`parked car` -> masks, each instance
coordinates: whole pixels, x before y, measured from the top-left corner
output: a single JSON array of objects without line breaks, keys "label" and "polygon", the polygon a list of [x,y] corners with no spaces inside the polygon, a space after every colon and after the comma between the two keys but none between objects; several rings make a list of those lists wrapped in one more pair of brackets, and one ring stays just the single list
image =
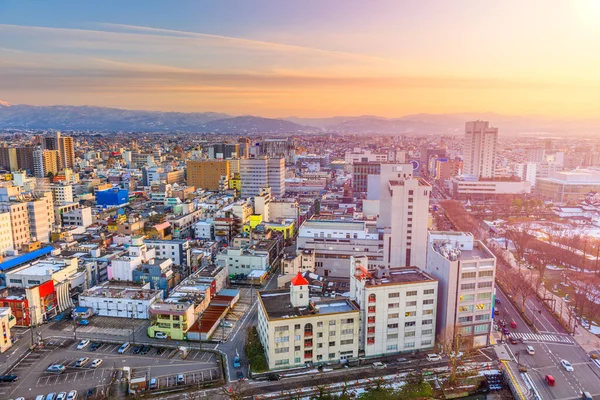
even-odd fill
[{"label": "parked car", "polygon": [[160,355],[164,353],[166,349],[161,347],[159,347],[157,348],[157,352],[156,354],[160,356]]},{"label": "parked car", "polygon": [[236,375],[237,379],[240,380],[244,378],[244,375],[242,370],[237,370]]},{"label": "parked car", "polygon": [[45,396],[43,395],[40,395],[36,396],[35,400],[45,400]]},{"label": "parked car", "polygon": [[573,372],[574,370],[574,369],[571,363],[568,361],[564,359],[563,358],[560,362],[564,369],[569,372]]},{"label": "parked car", "polygon": [[67,368],[63,365],[59,364],[53,364],[48,367],[46,371],[52,373],[57,373],[59,374],[65,371],[66,369]]},{"label": "parked car", "polygon": [[587,400],[593,400],[593,399],[592,395],[588,392],[584,391],[583,393],[582,391],[582,397],[580,398]]},{"label": "parked car", "polygon": [[166,333],[162,332],[156,332],[154,337],[158,339],[167,339],[168,337],[168,335]]},{"label": "parked car", "polygon": [[139,354],[141,351],[142,347],[140,346],[136,346],[132,351],[133,354]]},{"label": "parked car", "polygon": [[158,383],[158,379],[156,378],[151,378],[149,384],[149,390],[153,390],[158,389],[159,385]]},{"label": "parked car", "polygon": [[176,383],[179,384],[185,384],[185,378],[183,374],[178,374],[176,379]]},{"label": "parked car", "polygon": [[281,379],[281,375],[273,373],[272,373],[268,375],[267,379],[270,381],[279,381]]},{"label": "parked car", "polygon": [[150,346],[145,345],[141,347],[140,354],[144,355],[148,354],[148,353],[150,350]]},{"label": "parked car", "polygon": [[95,351],[102,346],[102,343],[97,342],[93,342],[95,343],[92,343],[89,349],[91,351]]},{"label": "parked car", "polygon": [[442,359],[442,357],[438,354],[428,354],[427,356],[427,360],[430,361],[441,361]]},{"label": "parked car", "polygon": [[374,369],[385,369],[387,367],[385,363],[381,362],[375,362],[371,364]]},{"label": "parked car", "polygon": [[227,321],[223,320],[220,322],[220,326],[223,327],[233,327],[233,324]]},{"label": "parked car", "polygon": [[78,345],[77,344],[77,349],[80,350],[84,349],[86,347],[90,344],[90,340],[86,339],[83,340],[82,339]]},{"label": "parked car", "polygon": [[130,347],[131,346],[129,342],[125,342],[118,350],[118,353],[121,354],[125,353]]},{"label": "parked car", "polygon": [[45,398],[45,400],[55,400],[56,398],[56,393],[52,392],[48,394],[47,394]]},{"label": "parked car", "polygon": [[77,322],[77,324],[81,326],[85,326],[89,325],[89,321],[86,319],[84,319]]},{"label": "parked car", "polygon": [[56,400],[66,400],[67,394],[66,392],[62,392],[58,393],[58,394],[56,398]]},{"label": "parked car", "polygon": [[100,366],[103,362],[103,360],[101,359],[94,359],[92,362],[91,366],[92,368],[96,368]]},{"label": "parked car", "polygon": [[89,360],[89,358],[87,357],[83,357],[78,359],[75,365],[77,367],[83,367]]},{"label": "parked car", "polygon": [[76,400],[78,396],[77,391],[75,390],[73,390],[69,392],[67,396],[67,400]]},{"label": "parked car", "polygon": [[17,380],[18,380],[18,376],[14,375],[4,375],[0,376],[0,382],[13,382]]}]

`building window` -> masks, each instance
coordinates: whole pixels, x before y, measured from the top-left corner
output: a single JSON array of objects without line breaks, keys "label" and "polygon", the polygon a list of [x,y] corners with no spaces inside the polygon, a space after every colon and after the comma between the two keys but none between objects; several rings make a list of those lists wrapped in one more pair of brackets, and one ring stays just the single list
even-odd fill
[{"label": "building window", "polygon": [[417,295],[417,291],[407,291],[406,294],[406,296],[415,296]]},{"label": "building window", "polygon": [[415,317],[416,315],[416,311],[407,311],[409,312],[405,312],[405,317]]},{"label": "building window", "polygon": [[474,300],[474,294],[469,294],[465,295],[460,295],[459,297],[459,301],[462,302],[470,302]]},{"label": "building window", "polygon": [[297,345],[296,347],[295,345],[295,351],[300,351],[301,350],[301,346]]},{"label": "building window", "polygon": [[491,299],[492,295],[492,293],[490,292],[486,292],[482,293],[477,293],[477,300],[487,299]]},{"label": "building window", "polygon": [[423,310],[423,313],[421,314],[426,315],[432,315],[433,313],[433,309],[426,309],[428,310]]},{"label": "building window", "polygon": [[415,335],[415,331],[408,331],[410,332],[405,332],[404,337],[414,337]]},{"label": "building window", "polygon": [[482,324],[478,325],[475,325],[474,328],[474,333],[481,333],[486,332],[486,334],[489,330],[489,325],[487,324]]},{"label": "building window", "polygon": [[287,326],[279,326],[275,327],[275,332],[281,332],[288,331],[289,329],[289,327]]},{"label": "building window", "polygon": [[432,329],[423,329],[421,332],[422,335],[431,335],[432,333]]},{"label": "building window", "polygon": [[493,286],[493,282],[491,281],[487,281],[489,282],[479,282],[478,284],[478,288],[491,288]]},{"label": "building window", "polygon": [[389,324],[387,325],[388,329],[397,329],[398,327],[398,323],[391,323],[393,324]]},{"label": "building window", "polygon": [[473,318],[472,316],[462,316],[464,317],[459,317],[458,320],[459,323],[468,323],[472,322]]},{"label": "building window", "polygon": [[342,340],[340,341],[340,345],[346,345],[353,344],[353,339],[348,339],[346,340]]},{"label": "building window", "polygon": [[406,307],[410,307],[418,305],[417,304],[417,302],[415,301],[408,301],[410,302],[406,302]]},{"label": "building window", "polygon": [[[285,360],[277,360],[275,361],[275,365],[287,365],[289,364],[289,360],[287,359],[283,359]],[[298,363],[301,361],[297,358],[296,361]]]},{"label": "building window", "polygon": [[388,315],[388,319],[395,319],[399,318],[399,314],[397,313],[393,313]]},{"label": "building window", "polygon": [[486,321],[490,319],[490,315],[486,313],[487,314],[484,314],[476,315],[475,318],[476,321]]},{"label": "building window", "polygon": [[289,342],[289,336],[284,336],[282,337],[277,337],[275,338],[275,342],[278,343]]},{"label": "building window", "polygon": [[394,352],[398,351],[398,345],[396,344],[392,344],[394,345],[387,345],[386,347],[386,351],[390,352]]},{"label": "building window", "polygon": [[430,295],[434,294],[435,290],[433,289],[428,289],[424,290],[423,294],[426,295]]},{"label": "building window", "polygon": [[329,359],[331,359],[335,358],[335,353],[329,353]]},{"label": "building window", "polygon": [[492,277],[493,275],[493,270],[488,270],[490,271],[479,271],[479,277]]},{"label": "building window", "polygon": [[388,334],[387,336],[387,340],[391,340],[398,339],[398,334],[396,333],[392,334]]},{"label": "building window", "polygon": [[426,320],[422,320],[422,325],[428,325],[432,324],[432,320],[430,319],[424,319]]},{"label": "building window", "polygon": [[289,347],[284,347],[280,348],[275,348],[275,353],[277,354],[284,353],[288,353],[289,351]]},{"label": "building window", "polygon": [[404,348],[415,348],[415,342],[407,342],[405,343],[404,344]]},{"label": "building window", "polygon": [[463,272],[461,276],[462,279],[475,279],[477,275],[477,273],[475,272]]},{"label": "building window", "polygon": [[421,342],[421,346],[428,346],[432,344],[432,341],[430,340],[422,340]]},{"label": "building window", "polygon": [[461,284],[461,290],[474,290],[476,286],[476,284],[474,283],[467,283],[465,284]]},{"label": "building window", "polygon": [[388,309],[399,308],[399,303],[389,303],[388,305]]},{"label": "building window", "polygon": [[417,324],[416,323],[415,321],[407,321],[409,322],[405,322],[405,327],[413,327]]},{"label": "building window", "polygon": [[401,294],[397,292],[395,293],[390,293],[388,294],[388,298],[398,298],[400,295]]}]

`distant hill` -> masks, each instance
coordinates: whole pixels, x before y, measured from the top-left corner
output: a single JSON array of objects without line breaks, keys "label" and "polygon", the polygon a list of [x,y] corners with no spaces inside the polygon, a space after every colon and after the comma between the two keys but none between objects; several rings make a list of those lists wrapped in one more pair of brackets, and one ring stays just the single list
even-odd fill
[{"label": "distant hill", "polygon": [[154,111],[132,110],[87,106],[46,106],[12,105],[0,101],[0,128],[58,129],[73,130],[124,131],[174,131],[236,133],[292,133],[308,131],[315,131],[315,128],[302,126],[288,121],[249,116],[235,117],[226,114],[210,112],[197,113],[164,112]]}]

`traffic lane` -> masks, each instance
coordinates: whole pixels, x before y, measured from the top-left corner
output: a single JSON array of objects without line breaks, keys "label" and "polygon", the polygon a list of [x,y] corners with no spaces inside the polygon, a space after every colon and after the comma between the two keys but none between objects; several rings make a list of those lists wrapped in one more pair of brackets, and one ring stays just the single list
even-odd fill
[{"label": "traffic lane", "polygon": [[[539,321],[543,326],[545,331],[549,332],[558,333],[567,333],[565,329],[547,309],[543,303],[536,297],[535,299],[529,299],[526,303],[530,308],[531,313],[531,308],[541,310],[541,313],[536,311],[536,321]],[[536,322],[536,326],[539,327]]]},{"label": "traffic lane", "polygon": [[[560,370],[558,366],[550,366],[541,369],[529,370],[528,373],[538,391],[543,399],[569,399],[582,395],[569,381],[565,375]],[[545,378],[546,375],[551,375],[555,381],[555,386],[549,386]]]},{"label": "traffic lane", "polygon": [[[531,329],[525,322],[515,307],[509,299],[507,295],[498,288],[497,291],[497,298],[500,298],[500,304],[496,304],[496,308],[497,306],[501,313],[495,316],[495,321],[498,323],[503,320],[505,320],[507,324],[507,328],[512,332],[527,333],[534,333]],[[510,328],[510,322],[515,321],[517,324],[517,328]]]},{"label": "traffic lane", "polygon": [[[570,345],[546,344],[549,352],[560,373],[560,375],[565,377],[569,385],[576,393],[580,395],[584,387],[584,381],[582,381],[582,377],[589,374],[584,372],[586,365],[589,373],[589,365],[587,365],[590,361],[585,354],[582,349],[577,346]],[[573,364],[574,372],[569,372],[565,370],[560,363],[563,358]]]}]

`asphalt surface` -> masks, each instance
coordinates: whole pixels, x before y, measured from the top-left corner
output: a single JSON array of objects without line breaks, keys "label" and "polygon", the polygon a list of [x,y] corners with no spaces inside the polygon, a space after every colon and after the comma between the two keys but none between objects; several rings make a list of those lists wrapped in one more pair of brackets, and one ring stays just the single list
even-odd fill
[{"label": "asphalt surface", "polygon": [[[526,343],[510,344],[505,345],[516,361],[525,366],[535,388],[543,399],[575,399],[581,398],[582,391],[588,391],[596,398],[600,398],[600,369],[565,330],[543,306],[537,299],[532,298],[527,301],[526,310],[528,317],[536,316],[535,325],[539,331],[535,332],[524,321],[517,310],[502,291],[498,288],[496,297],[500,299],[500,313],[497,317],[497,321],[504,319],[509,324],[513,320],[518,324],[516,329],[508,328],[512,336],[526,339]],[[574,372],[567,372],[560,364],[560,359],[566,359],[574,366]],[[549,386],[544,379],[547,374],[555,378],[555,386]],[[535,351],[534,355],[527,354],[526,346],[531,345]],[[536,310],[542,310],[541,314]]]}]

